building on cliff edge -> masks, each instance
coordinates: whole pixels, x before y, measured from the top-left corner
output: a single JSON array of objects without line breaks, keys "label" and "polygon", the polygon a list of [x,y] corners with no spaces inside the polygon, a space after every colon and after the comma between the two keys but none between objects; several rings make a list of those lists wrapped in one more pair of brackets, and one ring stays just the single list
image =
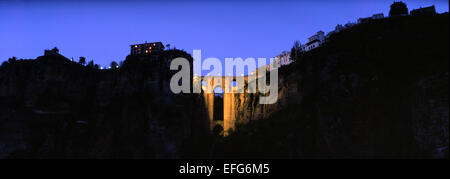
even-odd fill
[{"label": "building on cliff edge", "polygon": [[323,31],[318,31],[317,34],[314,35],[308,38],[308,40],[309,42],[302,46],[302,50],[305,51],[309,51],[318,47],[321,46],[325,39],[325,35]]},{"label": "building on cliff edge", "polygon": [[414,10],[410,11],[410,15],[413,16],[431,15],[435,15],[436,13],[435,7],[434,5],[432,6],[416,9],[412,9]]},{"label": "building on cliff edge", "polygon": [[142,44],[138,44],[130,45],[131,48],[130,53],[132,55],[144,55],[149,54],[155,52],[160,52],[164,50],[164,45],[160,42],[154,42],[148,43],[146,42]]},{"label": "building on cliff edge", "polygon": [[44,56],[50,56],[57,57],[62,59],[69,60],[68,58],[64,56],[59,53],[59,49],[56,47],[52,48],[54,49],[48,50],[44,50]]}]

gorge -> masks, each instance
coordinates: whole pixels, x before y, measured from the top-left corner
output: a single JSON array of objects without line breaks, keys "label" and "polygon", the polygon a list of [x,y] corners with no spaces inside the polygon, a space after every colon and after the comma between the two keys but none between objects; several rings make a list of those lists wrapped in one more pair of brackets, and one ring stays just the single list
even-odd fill
[{"label": "gorge", "polygon": [[180,56],[192,61],[192,56],[181,50],[167,50],[150,56],[129,55],[119,69],[101,70],[85,66],[58,56],[41,56],[35,59],[5,61],[0,68],[0,158],[448,158],[448,87],[449,35],[448,12],[434,16],[418,17],[411,16],[382,19],[358,25],[331,36],[322,47],[297,55],[294,63],[279,69],[278,88],[278,101],[274,104],[259,104],[260,93],[223,94],[223,118],[222,129],[215,133],[214,111],[214,94],[175,94],[170,91],[170,77],[177,72],[169,70],[169,61]]}]

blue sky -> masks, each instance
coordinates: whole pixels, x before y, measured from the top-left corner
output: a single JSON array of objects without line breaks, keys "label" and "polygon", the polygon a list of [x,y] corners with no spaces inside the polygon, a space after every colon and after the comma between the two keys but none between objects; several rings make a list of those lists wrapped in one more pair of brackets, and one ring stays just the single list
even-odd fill
[{"label": "blue sky", "polygon": [[[352,0],[333,1],[329,0],[307,1],[271,0],[258,1],[250,0],[214,1],[198,0],[186,2],[178,0],[158,1],[121,0],[109,1],[99,0],[89,1],[85,0],[79,1],[70,0],[64,1],[48,0],[44,1],[0,0],[0,62],[4,61],[13,56],[20,58],[35,58],[43,54],[44,49],[49,49],[57,46],[64,56],[78,60],[78,56],[84,56],[98,64],[106,66],[113,60],[117,61],[124,60],[129,53],[129,44],[158,41],[183,49],[192,54],[192,49],[201,49],[203,60],[207,57],[215,57],[222,59],[229,57],[264,57],[269,58],[291,48],[295,39],[305,43],[308,37],[320,30],[327,32],[333,30],[336,24],[344,24],[348,22],[354,22],[360,17],[367,17],[373,14],[382,12],[387,16],[392,0],[374,0],[370,1]],[[434,4],[439,13],[448,12],[449,1],[429,0],[411,0],[406,2],[409,10]]]}]

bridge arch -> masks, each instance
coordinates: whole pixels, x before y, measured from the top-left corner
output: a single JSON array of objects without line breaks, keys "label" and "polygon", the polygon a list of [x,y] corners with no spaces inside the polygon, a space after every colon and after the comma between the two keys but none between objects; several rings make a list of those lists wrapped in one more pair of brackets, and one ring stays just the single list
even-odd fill
[{"label": "bridge arch", "polygon": [[[222,126],[224,136],[228,136],[229,132],[235,129],[236,113],[236,101],[238,97],[243,97],[244,93],[235,93],[237,89],[236,77],[218,76],[203,76],[197,79],[202,81],[202,92],[207,110],[210,126],[210,130],[215,132],[216,126],[218,125]],[[220,88],[223,90],[222,97],[223,95],[222,101],[218,101],[223,105],[218,107],[222,109],[217,108],[218,106],[217,100],[219,100],[214,97],[216,96],[215,89]],[[244,75],[244,80],[245,86],[248,82],[248,77]],[[214,120],[218,118],[217,115],[222,115],[223,120]],[[223,110],[223,115],[221,114]]]}]

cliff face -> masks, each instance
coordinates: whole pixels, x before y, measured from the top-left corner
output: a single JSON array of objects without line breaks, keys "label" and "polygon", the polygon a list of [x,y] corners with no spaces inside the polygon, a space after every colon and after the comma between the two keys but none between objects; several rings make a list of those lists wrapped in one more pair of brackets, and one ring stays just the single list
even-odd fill
[{"label": "cliff face", "polygon": [[176,95],[171,92],[168,84],[172,73],[166,63],[175,57],[181,56],[190,59],[188,54],[178,51],[167,51],[158,55],[137,57],[129,56],[120,69],[108,70],[99,70],[82,66],[66,59],[53,56],[45,56],[39,57],[35,60],[20,60],[3,64],[0,69],[0,158],[12,157],[43,158],[123,158],[175,158],[182,157],[182,150],[189,141],[195,141],[205,135],[208,131],[201,112],[196,106],[201,106],[201,100],[198,96],[185,94]]},{"label": "cliff face", "polygon": [[247,124],[236,128],[235,132],[221,141],[215,155],[222,157],[243,157],[314,158],[342,157],[371,158],[448,158],[448,88],[449,34],[448,13],[431,17],[399,17],[368,22],[334,35],[321,47],[303,54],[291,66],[280,68],[279,99],[275,105],[257,105],[258,95],[251,95],[237,103],[237,123]]},{"label": "cliff face", "polygon": [[[256,120],[265,119],[275,112],[287,107],[289,105],[298,105],[300,96],[299,95],[298,86],[298,82],[296,78],[291,76],[283,76],[286,75],[290,75],[283,72],[283,74],[279,74],[278,85],[278,96],[276,104],[259,104],[259,99],[264,94],[258,93],[253,93],[234,94],[235,98],[233,107],[236,112],[235,115],[236,120],[235,122],[236,126],[242,126],[252,121]],[[292,75],[298,72],[293,71],[291,75]],[[284,66],[281,70],[285,70]]]},{"label": "cliff face", "polygon": [[448,14],[425,17],[400,17],[371,21],[332,35],[322,47],[298,55],[296,62],[279,69],[279,91],[277,104],[259,105],[260,94],[237,94],[223,105],[234,108],[221,111],[237,121],[229,122],[237,127],[224,127],[235,129],[226,137],[212,137],[209,133],[211,128],[203,95],[194,94],[172,94],[169,87],[170,78],[174,72],[168,70],[168,62],[175,57],[192,58],[185,52],[174,50],[148,56],[128,56],[121,69],[101,70],[85,67],[58,56],[43,56],[33,60],[20,60],[2,64],[0,68],[0,158],[178,158],[182,157],[287,158],[448,158],[448,119],[449,33]]}]

